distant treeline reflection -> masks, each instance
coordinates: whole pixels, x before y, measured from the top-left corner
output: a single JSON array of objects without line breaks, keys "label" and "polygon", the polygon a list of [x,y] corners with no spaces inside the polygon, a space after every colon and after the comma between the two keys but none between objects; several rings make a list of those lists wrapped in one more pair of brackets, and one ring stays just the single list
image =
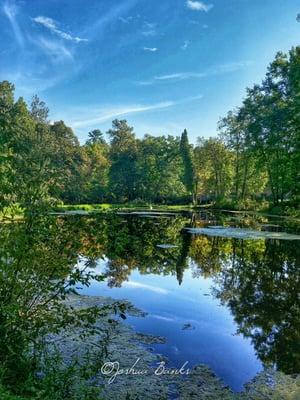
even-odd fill
[{"label": "distant treeline reflection", "polygon": [[[142,274],[173,275],[180,285],[184,283],[184,273],[190,267],[195,278],[199,276],[212,278],[213,284],[212,294],[220,300],[222,304],[229,307],[238,325],[238,332],[251,339],[258,355],[263,362],[276,364],[279,369],[287,373],[295,373],[300,371],[300,357],[299,334],[300,330],[299,279],[300,250],[298,241],[262,240],[243,240],[189,234],[184,228],[191,225],[191,219],[179,216],[172,218],[145,218],[110,214],[91,216],[48,217],[33,227],[31,232],[26,232],[26,251],[31,248],[29,257],[32,265],[40,265],[38,273],[47,273],[47,265],[51,259],[52,278],[61,274],[66,275],[79,258],[84,259],[87,267],[95,268],[99,260],[105,260],[105,269],[103,273],[110,287],[121,287],[123,282],[129,279],[131,273],[135,268]],[[16,243],[20,246],[24,233],[18,224],[2,224],[1,233],[1,260],[7,260],[14,251]],[[160,244],[171,244],[177,247],[163,249],[156,246]]]}]

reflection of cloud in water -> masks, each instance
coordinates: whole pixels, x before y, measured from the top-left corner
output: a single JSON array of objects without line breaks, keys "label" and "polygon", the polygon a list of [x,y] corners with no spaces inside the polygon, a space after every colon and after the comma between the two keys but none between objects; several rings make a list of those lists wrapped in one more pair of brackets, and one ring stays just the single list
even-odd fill
[{"label": "reflection of cloud in water", "polygon": [[170,292],[168,290],[158,287],[141,283],[140,282],[130,281],[129,282],[125,282],[121,285],[124,287],[126,287],[135,288],[148,290],[157,293],[166,295]]},{"label": "reflection of cloud in water", "polygon": [[162,320],[170,322],[174,322],[179,320],[178,319],[169,317],[162,316],[160,315],[152,314],[148,316],[155,319],[157,319]]}]

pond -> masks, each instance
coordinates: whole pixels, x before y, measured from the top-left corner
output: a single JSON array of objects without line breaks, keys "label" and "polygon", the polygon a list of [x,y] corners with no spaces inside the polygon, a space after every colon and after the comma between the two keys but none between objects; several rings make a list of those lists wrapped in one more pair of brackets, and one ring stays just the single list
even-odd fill
[{"label": "pond", "polygon": [[[266,365],[271,365],[286,373],[300,373],[300,307],[299,303],[300,269],[299,223],[285,219],[243,214],[198,212],[194,213],[162,213],[140,212],[105,216],[64,216],[69,222],[70,236],[81,242],[77,254],[77,263],[105,275],[104,282],[94,282],[87,288],[79,287],[80,293],[92,296],[110,296],[117,299],[127,299],[148,314],[144,318],[128,317],[125,323],[132,325],[139,332],[162,336],[167,339],[165,344],[151,345],[151,350],[166,356],[173,367],[179,367],[187,361],[189,366],[207,364],[223,382],[235,391],[240,391],[245,383],[251,380]],[[73,231],[80,218],[81,226]]]}]

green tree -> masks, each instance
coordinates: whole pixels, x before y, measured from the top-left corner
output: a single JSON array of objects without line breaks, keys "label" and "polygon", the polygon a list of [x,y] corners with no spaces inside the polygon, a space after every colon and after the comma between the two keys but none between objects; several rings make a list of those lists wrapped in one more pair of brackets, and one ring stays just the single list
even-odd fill
[{"label": "green tree", "polygon": [[172,136],[160,136],[156,137],[149,135],[145,135],[143,139],[138,142],[137,172],[138,176],[137,186],[138,192],[138,197],[148,201],[155,201],[162,202],[178,200],[182,196],[186,195],[186,189],[182,181],[183,169],[183,165],[179,150],[179,139]]},{"label": "green tree", "polygon": [[103,137],[102,133],[98,130],[96,130],[89,133],[89,138],[86,143],[82,148],[84,163],[86,167],[84,171],[85,176],[82,189],[81,189],[83,198],[90,203],[96,203],[103,202],[107,195],[108,187],[108,177],[110,164],[109,155],[109,148]]},{"label": "green tree", "polygon": [[55,173],[55,181],[56,185],[54,195],[64,201],[71,203],[80,203],[82,196],[81,188],[84,182],[84,175],[83,170],[85,167],[83,156],[78,140],[71,128],[65,125],[64,121],[57,121],[50,125],[52,156],[51,157],[51,164]]},{"label": "green tree", "polygon": [[277,205],[297,191],[297,186],[299,166],[299,158],[297,154],[297,144],[299,135],[297,125],[297,112],[295,112],[298,100],[297,83],[297,79],[295,73],[300,64],[299,59],[299,50],[293,49],[289,54],[278,53],[274,61],[270,64],[266,76],[261,85],[256,85],[252,88],[247,90],[247,96],[243,104],[242,110],[246,124],[247,133],[251,145],[251,149],[255,154],[260,167],[266,169],[268,176],[268,183],[272,196],[273,204]]},{"label": "green tree", "polygon": [[30,108],[30,112],[33,118],[38,122],[43,123],[47,123],[49,112],[49,110],[44,101],[41,101],[37,95],[34,95],[32,99],[32,100]]},{"label": "green tree", "polygon": [[259,164],[257,157],[252,147],[250,135],[247,128],[247,116],[246,116],[243,108],[234,112],[229,112],[228,115],[219,122],[219,129],[221,132],[221,136],[228,149],[232,152],[233,174],[232,189],[231,191],[234,202],[243,204],[245,200],[258,195],[264,191],[267,183],[267,176],[266,171],[263,165]]},{"label": "green tree", "polygon": [[106,144],[106,143],[103,137],[103,133],[98,129],[97,129],[90,131],[88,134],[89,139],[86,142],[87,145],[102,144]]},{"label": "green tree", "polygon": [[193,203],[195,203],[194,188],[194,175],[193,156],[193,152],[192,147],[189,143],[187,130],[185,129],[182,134],[181,136],[180,145],[180,153],[182,158],[184,171],[183,174],[183,182],[185,186],[188,193],[193,195]]},{"label": "green tree", "polygon": [[113,198],[124,201],[129,201],[135,198],[136,190],[136,171],[137,149],[137,144],[133,130],[133,128],[128,125],[126,120],[114,120],[112,123],[112,128],[108,132],[110,139],[110,155],[111,165],[109,173],[109,178],[110,190]]},{"label": "green tree", "polygon": [[218,202],[223,200],[230,195],[232,184],[232,154],[225,146],[221,139],[217,138],[202,139],[200,138],[195,149],[195,166],[196,178],[198,182],[198,193]]},{"label": "green tree", "polygon": [[33,213],[36,208],[46,207],[50,200],[50,192],[52,173],[49,163],[50,149],[49,135],[41,135],[40,123],[35,120],[29,112],[26,104],[22,98],[14,101],[14,87],[6,82],[1,83],[1,103],[0,107],[1,123],[1,149],[2,153],[1,162],[1,168],[3,172],[1,179],[1,206],[19,206]]}]

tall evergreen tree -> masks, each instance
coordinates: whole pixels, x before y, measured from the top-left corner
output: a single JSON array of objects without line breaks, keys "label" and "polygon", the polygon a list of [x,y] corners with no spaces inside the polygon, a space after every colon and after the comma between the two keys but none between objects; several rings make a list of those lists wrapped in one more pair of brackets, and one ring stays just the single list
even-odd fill
[{"label": "tall evergreen tree", "polygon": [[96,130],[93,130],[88,133],[88,137],[89,137],[87,141],[86,142],[87,145],[101,144],[105,144],[105,140],[103,137],[103,133],[98,129],[94,129]]},{"label": "tall evergreen tree", "polygon": [[183,179],[182,179],[187,191],[189,194],[193,194],[193,202],[195,201],[194,194],[194,175],[193,158],[192,147],[189,143],[187,130],[185,128],[181,136],[180,145],[180,153],[182,158],[184,169],[183,175]]}]

